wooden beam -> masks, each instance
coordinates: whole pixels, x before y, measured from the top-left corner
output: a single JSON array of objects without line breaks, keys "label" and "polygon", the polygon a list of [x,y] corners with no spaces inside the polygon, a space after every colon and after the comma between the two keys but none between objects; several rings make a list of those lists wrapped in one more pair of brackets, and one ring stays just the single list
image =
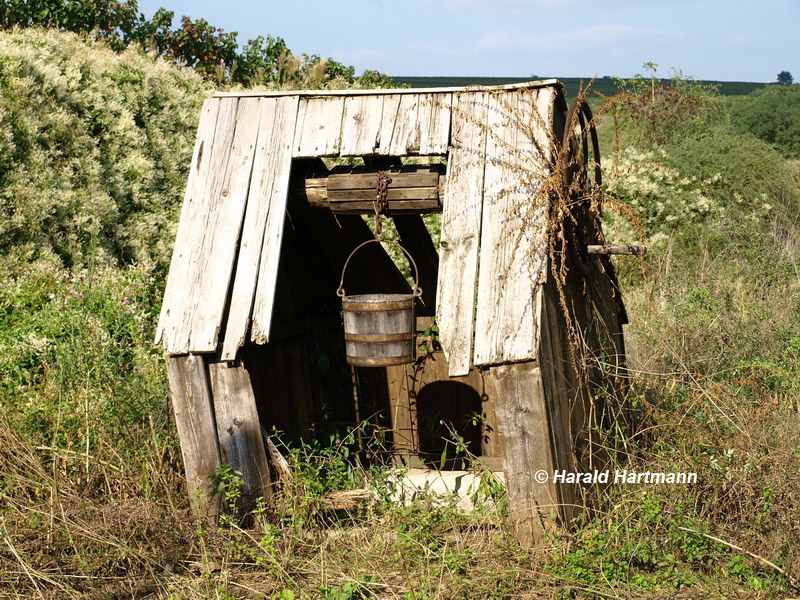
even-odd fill
[{"label": "wooden beam", "polygon": [[[315,170],[293,177],[289,194],[290,208],[310,207],[329,209],[338,214],[373,214],[377,183],[377,168],[361,167],[338,167],[330,172]],[[389,215],[441,213],[441,200],[445,184],[444,165],[417,165],[391,169],[389,173],[392,180],[388,187]]]},{"label": "wooden beam", "polygon": [[[388,175],[393,179],[389,186],[389,191],[398,188],[434,187],[438,185],[439,176],[444,173],[444,165],[417,165],[405,167],[400,170],[396,169],[388,169]],[[328,179],[327,190],[342,190],[365,189],[376,191],[378,176],[377,169],[365,167],[359,167],[342,169],[337,167],[332,170]]]},{"label": "wooden beam", "polygon": [[499,431],[504,447],[504,465],[509,513],[517,538],[523,546],[530,546],[542,540],[544,531],[554,529],[560,522],[560,508],[562,503],[558,487],[553,481],[553,475],[557,464],[554,459],[546,401],[542,378],[542,372],[537,362],[526,362],[497,366],[490,369],[497,395],[496,413]]},{"label": "wooden beam", "polygon": [[239,509],[247,512],[254,507],[257,497],[268,498],[270,494],[270,480],[268,464],[254,395],[248,372],[244,368],[223,363],[209,363],[209,370],[219,442],[221,464],[229,464],[237,471],[241,472],[245,487],[242,492],[242,505]]},{"label": "wooden beam", "polygon": [[642,255],[646,253],[646,247],[635,245],[587,245],[587,254],[604,255]]},{"label": "wooden beam", "polygon": [[167,356],[166,361],[172,401],[182,452],[190,503],[194,517],[216,519],[220,509],[218,496],[211,496],[209,475],[220,467],[220,459],[217,436],[207,373],[203,357],[194,355]]},{"label": "wooden beam", "polygon": [[400,237],[400,243],[411,255],[414,259],[419,272],[419,285],[422,289],[421,305],[418,309],[418,314],[422,316],[435,316],[435,305],[438,280],[439,258],[438,253],[429,233],[420,215],[395,215],[393,220]]}]

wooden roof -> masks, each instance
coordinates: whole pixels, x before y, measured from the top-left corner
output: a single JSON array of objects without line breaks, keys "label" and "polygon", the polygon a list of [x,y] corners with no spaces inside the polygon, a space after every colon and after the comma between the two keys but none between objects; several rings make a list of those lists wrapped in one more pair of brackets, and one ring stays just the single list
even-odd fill
[{"label": "wooden roof", "polygon": [[439,93],[447,94],[474,91],[486,91],[495,92],[514,91],[524,89],[535,89],[545,87],[561,87],[561,83],[555,79],[548,79],[492,86],[477,86],[422,88],[359,89],[327,90],[292,90],[221,92],[215,93],[214,97],[218,98],[231,97],[272,97],[291,96],[312,97],[335,96],[385,95],[417,95]]},{"label": "wooden roof", "polygon": [[[221,352],[222,360],[233,360],[248,336],[257,343],[268,342],[292,159],[327,156],[367,156],[447,155],[447,184],[444,195],[436,317],[452,375],[467,374],[471,364],[482,365],[533,359],[538,353],[541,292],[537,284],[546,267],[545,227],[529,227],[532,220],[544,224],[544,207],[534,207],[523,200],[532,196],[536,178],[548,171],[554,101],[562,86],[556,80],[483,88],[219,93],[204,103],[156,339],[170,355]],[[522,222],[529,225],[520,235],[511,235]]]}]

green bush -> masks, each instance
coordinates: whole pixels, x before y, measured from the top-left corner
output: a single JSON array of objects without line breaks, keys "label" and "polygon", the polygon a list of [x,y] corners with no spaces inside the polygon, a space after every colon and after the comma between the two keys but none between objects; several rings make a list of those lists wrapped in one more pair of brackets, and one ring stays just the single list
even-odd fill
[{"label": "green bush", "polygon": [[666,143],[680,136],[699,134],[721,120],[722,106],[716,87],[700,83],[684,76],[680,71],[674,71],[668,83],[654,77],[657,64],[645,63],[644,68],[652,73],[650,79],[639,74],[628,80],[617,79],[617,86],[623,91],[614,98],[615,106],[622,121],[626,137],[632,140],[639,147],[650,148],[656,145]]},{"label": "green bush", "polygon": [[[616,164],[607,169],[607,191],[614,197],[628,204],[636,210],[645,229],[644,233],[655,247],[665,242],[675,227],[701,227],[708,239],[717,239],[716,233],[724,232],[724,239],[729,240],[731,235],[743,242],[749,240],[752,235],[771,236],[776,217],[787,212],[796,214],[798,209],[798,195],[792,172],[778,153],[766,143],[748,134],[738,134],[725,124],[719,123],[690,135],[688,132],[654,148],[629,146],[622,151]],[[637,234],[630,225],[610,216],[608,221],[610,235],[622,241],[636,239]]]},{"label": "green bush", "polygon": [[784,156],[796,158],[800,157],[800,85],[772,85],[756,91],[730,105],[731,123],[736,131],[750,133],[776,147]]},{"label": "green bush", "polygon": [[43,260],[57,266],[80,267],[95,257],[104,263],[152,258],[162,268],[167,264],[191,155],[200,105],[210,90],[198,76],[132,49],[118,54],[102,43],[51,30],[28,29],[0,33],[0,263],[23,265],[32,260]]}]

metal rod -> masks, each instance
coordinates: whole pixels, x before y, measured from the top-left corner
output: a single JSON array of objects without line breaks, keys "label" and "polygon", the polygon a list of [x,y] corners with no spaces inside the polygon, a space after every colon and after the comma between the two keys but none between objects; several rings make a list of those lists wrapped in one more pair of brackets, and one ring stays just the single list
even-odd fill
[{"label": "metal rod", "polygon": [[644,246],[630,245],[618,245],[614,246],[610,245],[587,245],[587,254],[604,255],[642,255],[646,253],[646,249]]}]

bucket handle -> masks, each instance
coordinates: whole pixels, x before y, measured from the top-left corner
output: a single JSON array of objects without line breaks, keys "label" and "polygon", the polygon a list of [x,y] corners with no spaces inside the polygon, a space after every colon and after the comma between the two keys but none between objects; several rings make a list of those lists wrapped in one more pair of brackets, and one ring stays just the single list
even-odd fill
[{"label": "bucket handle", "polygon": [[337,296],[344,297],[345,293],[343,286],[346,269],[350,261],[357,251],[367,244],[375,242],[384,242],[398,247],[405,255],[413,267],[415,275],[414,288],[412,291],[412,296],[417,297],[421,296],[422,290],[419,286],[419,273],[415,261],[407,250],[397,242],[389,240],[381,239],[368,239],[363,242],[353,250],[347,259],[344,265],[339,286],[336,292]]}]

